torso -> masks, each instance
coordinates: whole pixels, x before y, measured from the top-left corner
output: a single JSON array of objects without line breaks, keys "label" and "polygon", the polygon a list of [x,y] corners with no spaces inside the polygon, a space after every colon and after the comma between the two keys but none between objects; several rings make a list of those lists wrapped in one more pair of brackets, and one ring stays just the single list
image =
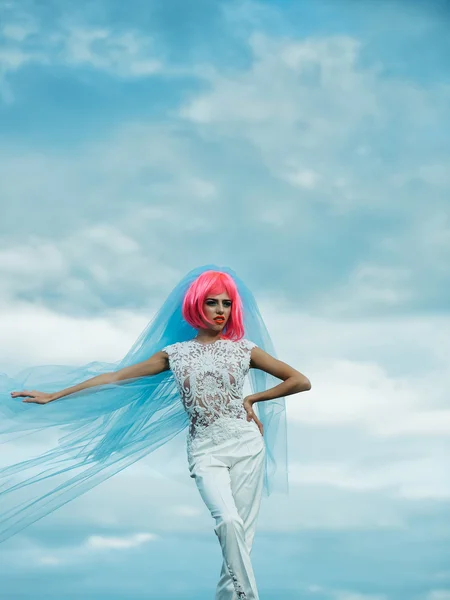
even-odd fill
[{"label": "torso", "polygon": [[188,450],[194,445],[194,440],[208,437],[217,443],[232,436],[237,436],[248,423],[247,414],[243,406],[243,388],[245,379],[250,367],[251,350],[256,344],[244,338],[236,342],[224,339],[220,339],[212,343],[203,343],[193,340],[175,343],[162,349],[168,354],[170,368],[174,376],[181,399],[190,421],[188,436]]}]

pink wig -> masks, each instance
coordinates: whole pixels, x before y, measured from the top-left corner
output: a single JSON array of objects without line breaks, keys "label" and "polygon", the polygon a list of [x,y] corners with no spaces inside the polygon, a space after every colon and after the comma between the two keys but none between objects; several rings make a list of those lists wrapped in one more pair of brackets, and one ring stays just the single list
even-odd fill
[{"label": "pink wig", "polygon": [[207,319],[203,309],[203,305],[207,297],[225,293],[227,293],[232,302],[231,312],[225,328],[222,333],[222,338],[237,341],[241,339],[244,335],[243,316],[243,306],[234,280],[229,274],[218,271],[209,270],[204,272],[194,280],[188,289],[183,300],[182,311],[183,318],[193,327],[197,329],[201,328],[205,328],[205,322],[215,324]]}]

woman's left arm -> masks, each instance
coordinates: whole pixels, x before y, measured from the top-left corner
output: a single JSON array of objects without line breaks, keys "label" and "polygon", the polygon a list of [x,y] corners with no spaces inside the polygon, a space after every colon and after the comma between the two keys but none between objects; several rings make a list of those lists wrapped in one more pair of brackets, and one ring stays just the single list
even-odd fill
[{"label": "woman's left arm", "polygon": [[262,370],[279,379],[284,380],[279,384],[262,392],[247,396],[244,400],[244,406],[247,412],[247,419],[256,421],[261,432],[263,434],[262,424],[256,416],[252,408],[254,403],[274,399],[301,392],[311,390],[311,381],[303,374],[289,365],[275,358],[258,347],[254,347],[251,352],[251,356],[250,367]]},{"label": "woman's left arm", "polygon": [[251,356],[250,367],[262,370],[275,377],[284,381],[278,385],[262,392],[247,397],[256,402],[274,399],[301,392],[311,390],[311,381],[303,374],[289,365],[275,358],[258,347],[254,347],[251,352]]}]

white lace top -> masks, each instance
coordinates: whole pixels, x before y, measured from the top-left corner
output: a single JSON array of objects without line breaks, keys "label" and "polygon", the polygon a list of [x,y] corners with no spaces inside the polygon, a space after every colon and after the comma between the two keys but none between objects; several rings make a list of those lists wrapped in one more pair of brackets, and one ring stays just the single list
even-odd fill
[{"label": "white lace top", "polygon": [[205,344],[194,339],[169,345],[161,349],[168,354],[170,368],[173,373],[181,399],[190,419],[190,424],[187,441],[188,453],[193,449],[194,441],[208,437],[216,443],[238,435],[243,431],[243,422],[249,424],[243,404],[243,385],[250,366],[251,351],[255,344],[245,338],[236,342],[223,339]]}]

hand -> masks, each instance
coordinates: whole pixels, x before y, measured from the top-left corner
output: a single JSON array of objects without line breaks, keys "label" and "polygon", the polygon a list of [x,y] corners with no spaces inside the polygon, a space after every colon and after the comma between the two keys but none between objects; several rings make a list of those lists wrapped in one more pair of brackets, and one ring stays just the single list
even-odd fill
[{"label": "hand", "polygon": [[249,421],[254,420],[256,423],[260,431],[261,435],[263,435],[263,426],[261,422],[258,418],[256,414],[253,410],[253,406],[254,402],[249,397],[245,397],[244,400],[243,405],[247,413],[247,421]]},{"label": "hand", "polygon": [[28,398],[22,401],[25,403],[29,403],[46,404],[50,402],[54,399],[52,394],[47,393],[34,390],[29,391],[25,390],[18,392],[11,392],[11,397],[15,398],[18,397],[23,397]]}]

